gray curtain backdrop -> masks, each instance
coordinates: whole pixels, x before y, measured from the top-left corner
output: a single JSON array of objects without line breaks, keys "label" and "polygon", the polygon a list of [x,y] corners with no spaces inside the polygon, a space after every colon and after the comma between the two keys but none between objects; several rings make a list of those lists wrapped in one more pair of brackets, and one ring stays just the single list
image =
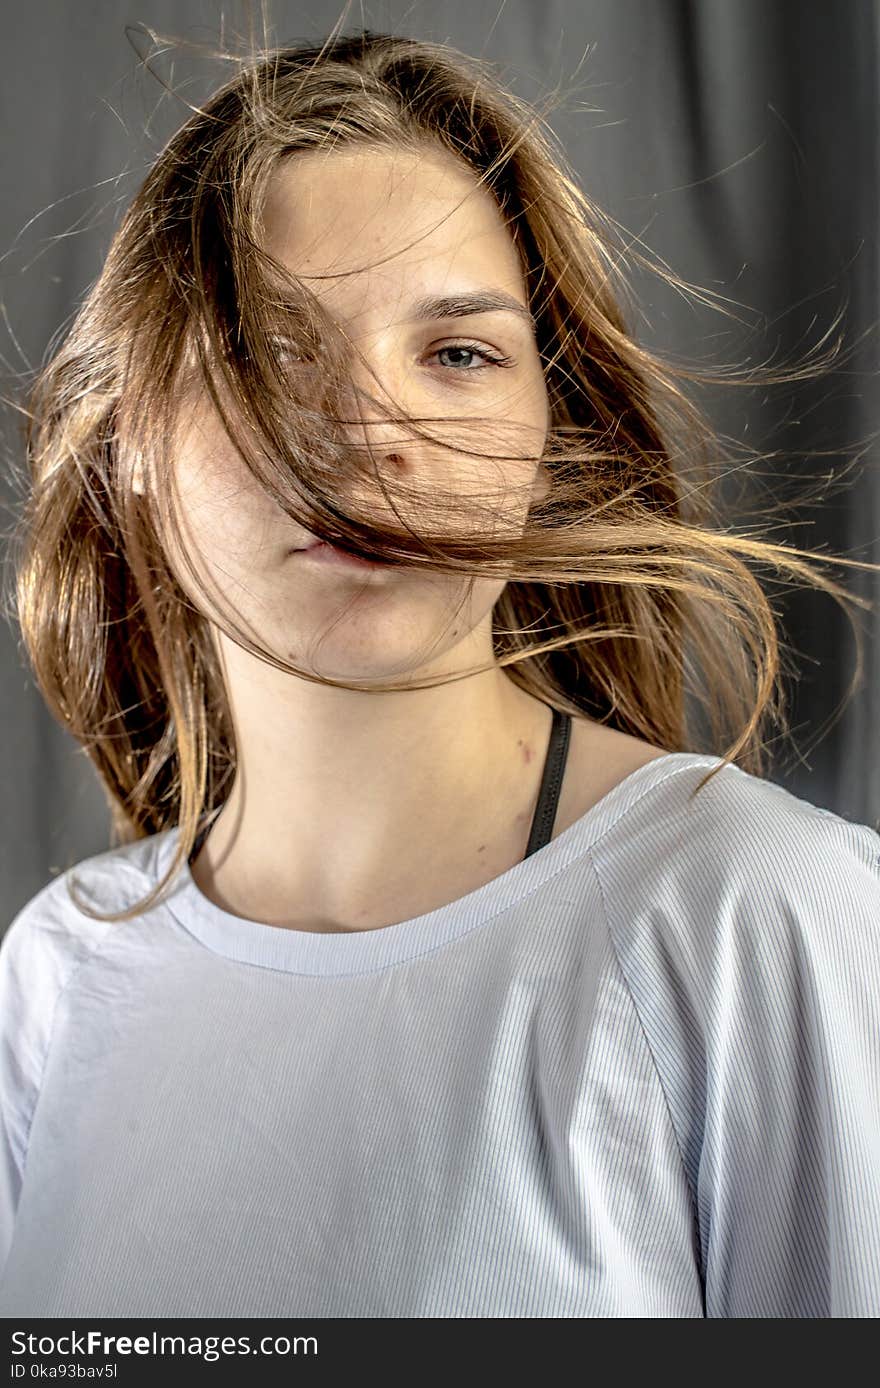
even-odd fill
[{"label": "gray curtain backdrop", "polygon": [[[589,194],[678,274],[737,302],[740,324],[701,307],[641,273],[632,278],[643,309],[636,331],[643,342],[679,356],[782,362],[821,339],[842,303],[850,360],[829,378],[780,391],[700,392],[720,429],[750,443],[757,453],[787,449],[787,479],[766,475],[784,464],[772,458],[730,491],[729,525],[797,486],[822,460],[798,461],[798,450],[827,449],[829,469],[878,429],[876,329],[878,302],[878,12],[872,0],[549,0],[415,0],[355,5],[345,31],[362,26],[446,42],[498,64],[511,87],[528,100],[576,80],[580,90],[550,121]],[[137,24],[202,42],[243,20],[239,6],[192,0],[32,0],[5,9],[3,27],[0,243],[0,366],[6,398],[24,369],[40,364],[99,271],[114,227],[162,143],[228,71],[177,52],[154,62],[175,95],[143,70],[125,30]],[[863,823],[880,820],[878,612],[860,613],[866,660],[856,693],[840,708],[855,671],[856,647],[849,622],[830,598],[807,591],[774,600],[798,668],[788,687],[794,746],[779,747],[771,778],[805,799]],[[46,712],[13,627],[0,624],[0,699],[3,723],[0,934],[21,906],[60,870],[109,847],[109,812],[87,758]],[[797,523],[773,531],[778,541],[880,563],[877,446],[862,447],[849,489],[797,512]],[[274,0],[272,42],[324,38],[340,12],[335,2]],[[8,407],[2,411],[3,533],[8,534],[16,502],[8,480],[9,462],[21,458],[20,418]],[[841,568],[831,574],[880,607],[878,576]],[[141,30],[131,35],[142,54],[150,42]]]}]

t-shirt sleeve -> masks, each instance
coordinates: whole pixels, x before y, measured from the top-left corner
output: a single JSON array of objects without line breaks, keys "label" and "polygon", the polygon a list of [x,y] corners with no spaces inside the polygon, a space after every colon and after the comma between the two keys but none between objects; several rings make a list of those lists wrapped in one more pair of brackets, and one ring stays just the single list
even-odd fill
[{"label": "t-shirt sleeve", "polygon": [[55,1009],[73,961],[55,905],[58,881],[50,884],[20,910],[0,940],[0,1277],[9,1253],[26,1160],[29,1135],[45,1065]]},{"label": "t-shirt sleeve", "polygon": [[684,833],[659,839],[665,871],[642,872],[624,910],[625,891],[608,893],[612,933],[666,1096],[692,1192],[707,1317],[877,1317],[880,1313],[880,834],[820,809],[735,769],[706,814],[692,813]]}]

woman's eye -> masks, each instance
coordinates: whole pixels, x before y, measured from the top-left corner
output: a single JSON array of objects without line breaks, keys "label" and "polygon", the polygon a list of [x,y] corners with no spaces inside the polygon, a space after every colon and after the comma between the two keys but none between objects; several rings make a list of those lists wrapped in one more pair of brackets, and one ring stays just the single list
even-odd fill
[{"label": "woman's eye", "polygon": [[[439,357],[445,354],[459,355],[459,361],[446,369],[456,370],[461,374],[468,374],[485,369],[489,366],[497,366],[502,367],[512,365],[512,359],[488,350],[473,343],[450,344],[434,351],[433,355]],[[469,358],[477,357],[481,359],[481,365],[474,366],[462,365],[460,359],[460,353]]]},{"label": "woman's eye", "polygon": [[[463,342],[447,345],[436,350],[429,355],[441,358],[445,356],[451,360],[441,361],[442,368],[461,374],[473,374],[491,366],[504,367],[513,365],[513,359],[474,343]],[[307,349],[290,342],[277,341],[273,344],[276,356],[283,367],[311,367],[317,364],[316,359]]]},{"label": "woman's eye", "polygon": [[298,343],[288,339],[276,338],[271,340],[270,345],[273,355],[283,368],[315,365],[316,357],[309,351],[308,345]]}]

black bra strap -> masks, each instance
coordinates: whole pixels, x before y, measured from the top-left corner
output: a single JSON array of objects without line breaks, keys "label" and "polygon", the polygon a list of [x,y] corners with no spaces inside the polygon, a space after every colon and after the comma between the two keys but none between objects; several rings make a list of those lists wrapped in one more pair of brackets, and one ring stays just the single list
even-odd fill
[{"label": "black bra strap", "polygon": [[556,815],[569,746],[571,726],[571,716],[554,708],[552,725],[537,804],[525,857],[529,856],[550,842]]}]

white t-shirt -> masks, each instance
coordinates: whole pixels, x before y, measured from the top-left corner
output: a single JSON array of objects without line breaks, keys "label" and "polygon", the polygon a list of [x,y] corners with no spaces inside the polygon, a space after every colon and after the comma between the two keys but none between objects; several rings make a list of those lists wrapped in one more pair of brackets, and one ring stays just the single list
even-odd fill
[{"label": "white t-shirt", "polygon": [[0,1269],[0,1315],[43,1317],[876,1317],[880,1312],[880,836],[730,765],[689,804],[688,795],[720,757],[672,752],[636,770],[547,845],[464,897],[411,920],[360,933],[322,934],[277,928],[229,915],[203,896],[184,867],[164,903],[126,923],[96,923],[77,910],[65,890],[71,873],[93,906],[115,910],[143,895],[169,859],[177,829],[89,858],[47,885],[18,914],[0,944]]}]

